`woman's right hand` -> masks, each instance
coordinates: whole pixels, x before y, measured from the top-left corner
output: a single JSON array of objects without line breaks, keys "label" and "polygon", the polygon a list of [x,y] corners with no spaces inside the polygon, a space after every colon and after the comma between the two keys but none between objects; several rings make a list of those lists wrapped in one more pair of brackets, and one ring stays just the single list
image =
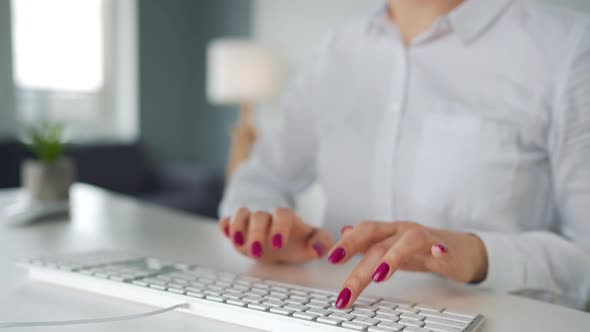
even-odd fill
[{"label": "woman's right hand", "polygon": [[328,249],[332,247],[333,240],[330,234],[324,230],[313,227],[304,223],[292,210],[285,208],[276,209],[272,214],[267,212],[261,211],[252,212],[245,208],[241,208],[231,217],[227,217],[220,220],[219,225],[221,231],[233,244],[238,251],[243,254],[264,263],[301,263],[320,258],[325,255]]}]

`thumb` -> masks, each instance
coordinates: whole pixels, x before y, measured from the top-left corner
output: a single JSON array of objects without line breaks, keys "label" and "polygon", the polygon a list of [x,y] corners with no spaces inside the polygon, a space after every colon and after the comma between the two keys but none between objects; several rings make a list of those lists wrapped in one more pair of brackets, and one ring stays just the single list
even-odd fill
[{"label": "thumb", "polygon": [[315,228],[311,235],[307,240],[305,245],[306,251],[310,257],[315,258],[319,258],[323,257],[333,245],[333,240],[331,234],[324,230]]}]

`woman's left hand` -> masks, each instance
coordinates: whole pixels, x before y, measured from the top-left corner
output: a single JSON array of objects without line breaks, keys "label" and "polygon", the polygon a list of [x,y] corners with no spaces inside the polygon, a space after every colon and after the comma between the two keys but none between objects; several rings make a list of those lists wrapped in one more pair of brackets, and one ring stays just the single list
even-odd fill
[{"label": "woman's left hand", "polygon": [[449,231],[426,227],[414,222],[386,222],[364,221],[353,227],[343,227],[343,236],[335,245],[328,258],[329,262],[335,264],[341,264],[345,263],[358,253],[365,254],[360,262],[356,265],[344,284],[335,304],[339,308],[345,308],[350,306],[371,281],[376,282],[386,281],[398,270],[433,272],[452,280],[459,282],[478,282],[484,280],[487,273],[487,254],[483,242],[476,236],[472,234]]}]

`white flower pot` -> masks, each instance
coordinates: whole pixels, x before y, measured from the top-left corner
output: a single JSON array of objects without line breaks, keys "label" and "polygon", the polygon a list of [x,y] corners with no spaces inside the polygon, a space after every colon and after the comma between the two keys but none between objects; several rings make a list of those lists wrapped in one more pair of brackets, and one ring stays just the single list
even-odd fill
[{"label": "white flower pot", "polygon": [[48,163],[32,159],[25,160],[21,166],[21,179],[24,187],[32,199],[42,201],[63,201],[68,199],[70,187],[75,180],[76,172],[74,162],[68,158],[61,158],[52,163]]}]

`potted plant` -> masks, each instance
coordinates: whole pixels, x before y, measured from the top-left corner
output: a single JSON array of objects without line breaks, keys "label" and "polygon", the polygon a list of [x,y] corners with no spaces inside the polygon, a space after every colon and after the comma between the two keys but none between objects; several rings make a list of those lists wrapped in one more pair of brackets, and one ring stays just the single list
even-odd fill
[{"label": "potted plant", "polygon": [[46,122],[37,127],[32,127],[27,130],[24,143],[33,154],[36,159],[28,159],[24,161],[21,167],[22,184],[32,199],[40,201],[64,201],[68,199],[70,186],[74,182],[75,174],[75,166],[72,160],[64,155],[65,146],[63,138],[63,125]]}]

